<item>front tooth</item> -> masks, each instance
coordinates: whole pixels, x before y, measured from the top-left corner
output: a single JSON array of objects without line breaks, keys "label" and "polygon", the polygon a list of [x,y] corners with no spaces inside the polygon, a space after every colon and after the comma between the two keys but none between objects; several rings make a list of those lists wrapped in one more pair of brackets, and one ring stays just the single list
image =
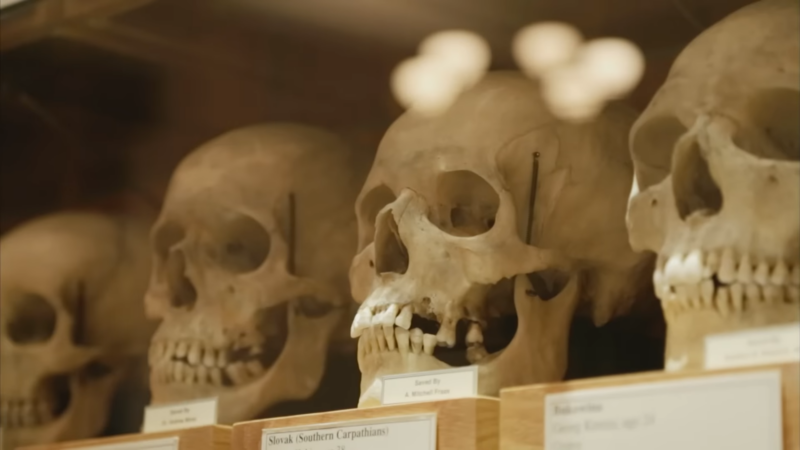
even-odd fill
[{"label": "front tooth", "polygon": [[222,378],[222,370],[218,367],[214,367],[209,370],[209,377],[211,381],[211,383],[215,386],[222,386],[223,383]]},{"label": "front tooth", "polygon": [[423,334],[422,330],[418,328],[415,328],[410,331],[410,335],[411,347],[413,352],[418,354],[422,352],[423,342]]},{"label": "front tooth", "polygon": [[714,284],[712,280],[706,278],[701,284],[700,288],[700,292],[703,303],[706,308],[713,308],[714,292]]},{"label": "front tooth", "polygon": [[780,286],[767,285],[762,288],[765,302],[772,305],[783,302],[783,290]]},{"label": "front tooth", "polygon": [[683,262],[683,272],[684,282],[690,284],[696,284],[701,282],[703,273],[702,254],[699,250],[694,250],[688,254]]},{"label": "front tooth", "polygon": [[405,305],[402,309],[396,318],[394,323],[399,327],[408,330],[410,329],[413,315],[413,310],[411,305]]},{"label": "front tooth", "polygon": [[200,364],[202,352],[200,344],[201,343],[195,342],[189,346],[187,353],[187,358],[188,362],[192,365],[196,365]]},{"label": "front tooth", "polygon": [[730,292],[732,307],[734,311],[738,312],[742,312],[744,309],[744,286],[740,283],[735,283],[730,286]]},{"label": "front tooth", "polygon": [[425,353],[429,355],[433,355],[435,348],[437,344],[438,340],[436,335],[428,334],[423,334],[423,349]]},{"label": "front tooth", "polygon": [[393,326],[398,313],[398,304],[390,304],[384,312],[377,314],[373,321],[373,325],[389,326]]},{"label": "front tooth", "polygon": [[669,258],[665,266],[664,274],[669,284],[678,284],[683,283],[684,276],[682,263],[680,255],[673,255],[669,257]]},{"label": "front tooth", "polygon": [[254,378],[259,376],[263,374],[265,370],[262,364],[257,360],[249,360],[244,364],[246,369],[250,376]]},{"label": "front tooth", "polygon": [[365,307],[358,311],[355,317],[351,326],[351,337],[356,338],[360,337],[364,330],[370,327],[372,324],[373,314],[369,307]]},{"label": "front tooth", "polygon": [[723,317],[727,317],[731,309],[730,300],[729,287],[720,287],[717,289],[716,302],[716,306],[720,313]]},{"label": "front tooth", "polygon": [[395,337],[397,344],[398,348],[403,355],[408,354],[409,344],[409,331],[402,328],[398,327],[394,329]]},{"label": "front tooth", "polygon": [[176,358],[182,358],[186,356],[188,352],[188,346],[187,342],[182,341],[177,344],[176,348],[175,353]]},{"label": "front tooth", "polygon": [[718,271],[720,263],[720,257],[717,251],[712,251],[707,253],[706,261],[703,273],[703,278],[711,278]]},{"label": "front tooth", "polygon": [[779,260],[774,269],[770,277],[770,282],[774,285],[781,286],[785,285],[789,277],[789,270],[787,265],[783,260]]},{"label": "front tooth", "polygon": [[800,303],[800,287],[796,286],[786,286],[786,301],[792,303]]},{"label": "front tooth", "polygon": [[390,324],[392,325],[382,327],[384,335],[389,351],[395,350],[396,346],[394,335],[394,324]]},{"label": "front tooth", "polygon": [[737,282],[744,284],[748,284],[752,282],[753,274],[752,264],[748,255],[744,255],[740,261],[737,273]]},{"label": "front tooth", "polygon": [[752,284],[745,285],[745,296],[748,303],[751,307],[756,305],[756,304],[761,302],[761,291],[760,287],[756,284]]},{"label": "front tooth", "polygon": [[466,343],[468,347],[471,344],[483,344],[483,338],[482,329],[480,325],[476,322],[472,322],[467,333],[466,338]]},{"label": "front tooth", "polygon": [[733,250],[730,248],[725,248],[722,253],[720,263],[720,267],[718,273],[718,277],[721,282],[728,284],[734,282],[736,278],[736,270]]},{"label": "front tooth", "polygon": [[242,384],[247,381],[247,372],[245,366],[240,362],[236,362],[229,365],[225,368],[225,372],[234,384]]},{"label": "front tooth", "polygon": [[451,320],[445,319],[440,328],[436,336],[435,335],[437,342],[449,348],[454,348],[456,341],[456,336],[455,323]]},{"label": "front tooth", "polygon": [[758,265],[756,269],[753,277],[756,283],[763,285],[768,284],[769,278],[769,267],[765,261],[761,261]]},{"label": "front tooth", "polygon": [[790,277],[791,284],[796,285],[794,286],[800,285],[800,263],[796,263],[792,268],[791,274]]}]

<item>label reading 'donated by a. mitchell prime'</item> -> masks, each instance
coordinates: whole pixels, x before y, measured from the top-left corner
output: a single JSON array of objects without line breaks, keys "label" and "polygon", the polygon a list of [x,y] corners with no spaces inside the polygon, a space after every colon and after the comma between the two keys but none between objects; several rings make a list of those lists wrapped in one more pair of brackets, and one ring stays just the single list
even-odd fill
[{"label": "label reading 'donated by a. mitchell prime'", "polygon": [[589,389],[546,395],[545,402],[545,450],[776,450],[783,450],[780,371],[763,371],[741,374],[713,376],[603,388]]},{"label": "label reading 'donated by a. mitchell prime'", "polygon": [[274,429],[266,429],[262,431],[261,450],[422,450],[436,450],[436,414],[424,414],[411,416],[400,416],[369,420],[362,420],[297,427]]},{"label": "label reading 'donated by a. mitchell prime'", "polygon": [[792,324],[773,326],[707,336],[705,343],[705,369],[718,369],[798,362],[800,358],[800,321]]}]

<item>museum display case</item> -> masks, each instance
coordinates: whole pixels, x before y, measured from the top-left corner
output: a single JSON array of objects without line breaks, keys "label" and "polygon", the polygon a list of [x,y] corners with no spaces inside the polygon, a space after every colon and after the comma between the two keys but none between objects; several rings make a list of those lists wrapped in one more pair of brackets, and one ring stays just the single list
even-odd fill
[{"label": "museum display case", "polygon": [[0,213],[0,450],[327,450],[666,449],[789,450],[800,445],[800,64],[800,7],[795,0],[522,1],[518,0],[1,0],[0,7],[2,202]]}]

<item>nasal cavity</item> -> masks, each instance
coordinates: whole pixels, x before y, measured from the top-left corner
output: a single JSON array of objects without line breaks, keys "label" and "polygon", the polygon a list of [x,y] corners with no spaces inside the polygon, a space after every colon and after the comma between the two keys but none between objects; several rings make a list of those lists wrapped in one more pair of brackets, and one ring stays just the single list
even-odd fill
[{"label": "nasal cavity", "polygon": [[712,177],[707,160],[703,157],[701,149],[696,140],[695,136],[686,136],[678,141],[673,157],[672,170],[672,179],[673,189],[676,205],[680,218],[684,220],[693,215],[711,216],[716,214],[722,209],[723,199],[721,190]]},{"label": "nasal cavity", "polygon": [[408,252],[400,237],[397,224],[392,214],[392,209],[386,209],[379,214],[376,220],[375,251],[375,269],[377,273],[386,273],[390,272],[402,274],[406,273],[409,263],[409,257]]},{"label": "nasal cavity", "polygon": [[170,299],[172,306],[179,308],[191,308],[196,301],[197,295],[196,290],[190,279],[186,275],[186,262],[184,254],[181,250],[173,249],[169,254],[166,263],[166,274],[171,296]]}]

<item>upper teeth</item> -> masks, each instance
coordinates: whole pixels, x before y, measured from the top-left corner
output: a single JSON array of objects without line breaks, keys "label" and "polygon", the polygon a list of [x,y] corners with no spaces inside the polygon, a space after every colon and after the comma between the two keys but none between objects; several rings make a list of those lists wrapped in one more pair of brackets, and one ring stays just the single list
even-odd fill
[{"label": "upper teeth", "polygon": [[[721,251],[703,252],[696,250],[685,255],[677,254],[667,258],[661,257],[653,279],[657,294],[664,303],[665,308],[681,307],[700,308],[716,307],[722,315],[727,315],[732,311],[741,312],[745,306],[745,301],[769,304],[783,302],[800,303],[800,263],[795,263],[790,266],[786,261],[778,261],[772,267],[762,258],[755,259],[745,253],[737,262],[733,249],[728,248]],[[715,290],[713,279],[715,275],[718,281],[724,285]]]},{"label": "upper teeth", "polygon": [[249,347],[246,352],[248,360],[231,362],[229,356],[232,348],[217,349],[203,346],[200,342],[178,341],[156,341],[150,346],[149,361],[155,379],[164,383],[210,384],[217,386],[223,386],[223,373],[235,384],[241,384],[249,381],[261,375],[266,370],[258,359],[262,349],[258,346]]}]

